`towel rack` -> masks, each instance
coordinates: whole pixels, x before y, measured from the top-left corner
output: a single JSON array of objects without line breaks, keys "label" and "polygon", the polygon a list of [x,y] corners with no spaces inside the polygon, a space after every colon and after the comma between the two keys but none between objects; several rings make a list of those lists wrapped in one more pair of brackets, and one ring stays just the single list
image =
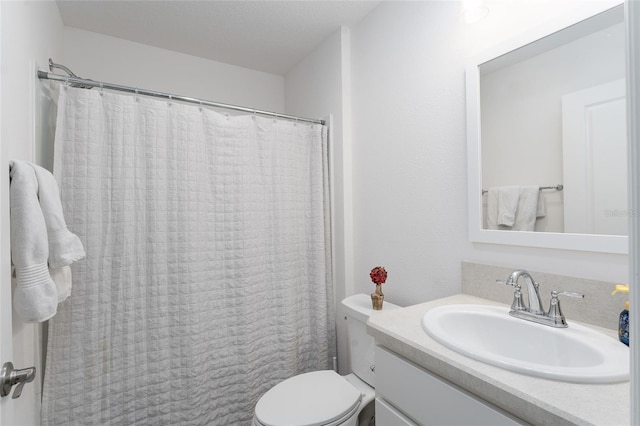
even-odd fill
[{"label": "towel rack", "polygon": [[[564,188],[563,184],[558,184],[554,186],[545,186],[538,188],[541,190],[554,189],[552,190],[562,191]],[[489,190],[484,190],[483,188],[482,193],[483,195],[489,192],[487,191]]]}]

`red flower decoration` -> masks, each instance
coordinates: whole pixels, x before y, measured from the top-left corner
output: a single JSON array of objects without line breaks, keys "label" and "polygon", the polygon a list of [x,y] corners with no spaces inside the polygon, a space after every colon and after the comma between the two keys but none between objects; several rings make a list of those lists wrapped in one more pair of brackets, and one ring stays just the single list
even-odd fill
[{"label": "red flower decoration", "polygon": [[373,282],[377,285],[384,284],[387,278],[387,271],[383,268],[385,267],[377,266],[372,269],[370,273],[370,276]]}]

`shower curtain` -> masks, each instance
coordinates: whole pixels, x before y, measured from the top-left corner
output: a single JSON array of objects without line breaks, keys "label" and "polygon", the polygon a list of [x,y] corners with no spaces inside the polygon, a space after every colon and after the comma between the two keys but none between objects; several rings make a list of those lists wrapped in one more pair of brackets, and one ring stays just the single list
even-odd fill
[{"label": "shower curtain", "polygon": [[50,324],[42,407],[43,424],[184,425],[249,425],[256,399],[279,381],[302,372],[327,368],[336,348],[327,218],[326,127],[251,116],[226,116],[204,108],[125,95],[62,86],[58,106],[55,155],[55,171],[69,228],[81,238],[87,251],[87,259],[74,265],[72,296],[60,306]]}]

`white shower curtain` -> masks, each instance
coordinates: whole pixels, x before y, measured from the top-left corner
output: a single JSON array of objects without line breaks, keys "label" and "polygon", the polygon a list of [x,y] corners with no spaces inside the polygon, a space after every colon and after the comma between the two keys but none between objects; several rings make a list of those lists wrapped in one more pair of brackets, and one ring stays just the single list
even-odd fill
[{"label": "white shower curtain", "polygon": [[326,213],[326,127],[251,116],[226,116],[210,110],[146,98],[63,87],[59,99],[54,168],[61,187],[63,207],[70,229],[80,237],[86,248],[87,259],[74,265],[72,294],[50,323],[42,408],[43,424],[184,425],[249,425],[256,399],[277,382],[300,372],[327,368],[335,350],[334,314]]}]

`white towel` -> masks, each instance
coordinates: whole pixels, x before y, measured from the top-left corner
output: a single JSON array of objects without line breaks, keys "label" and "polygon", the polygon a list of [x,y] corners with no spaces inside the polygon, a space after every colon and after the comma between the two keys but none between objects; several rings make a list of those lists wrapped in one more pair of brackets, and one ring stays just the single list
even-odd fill
[{"label": "white towel", "polygon": [[37,194],[38,189],[35,171],[28,163],[20,161],[11,161],[10,166],[10,175],[11,179],[10,196],[11,210],[10,214],[11,252],[12,261],[15,266],[16,284],[14,295],[14,307],[16,311],[25,321],[34,322],[41,322],[50,319],[57,311],[58,299],[56,285],[49,274],[47,262],[49,252],[46,226],[42,211],[39,204]]},{"label": "white towel", "polygon": [[11,170],[11,222],[12,260],[15,266],[17,284],[14,299],[15,310],[27,321],[36,322],[44,321],[55,315],[58,303],[69,297],[71,289],[71,272],[69,265],[85,256],[84,248],[78,237],[68,230],[63,216],[58,187],[53,176],[46,170],[40,167],[23,161],[14,160],[10,162]]},{"label": "white towel", "polygon": [[60,303],[67,299],[71,295],[72,281],[72,275],[70,266],[65,266],[58,268],[53,268],[49,267],[49,273],[54,282],[56,286],[57,292],[58,303]]},{"label": "white towel", "polygon": [[66,300],[70,295],[72,283],[70,264],[85,257],[84,249],[79,238],[68,230],[63,214],[58,185],[53,175],[47,170],[39,166],[31,164],[35,172],[38,183],[38,197],[47,228],[49,251],[48,264],[50,274],[56,285],[58,294],[58,303]]},{"label": "white towel", "polygon": [[518,186],[503,186],[499,188],[498,199],[497,224],[500,226],[510,227],[514,225],[516,217],[516,213],[519,205],[520,193],[521,188]]},{"label": "white towel", "polygon": [[536,219],[537,219],[539,211],[538,205],[538,201],[540,197],[540,191],[539,186],[530,185],[532,186],[524,186],[520,187],[520,194],[515,221],[511,229],[513,230],[526,231],[534,231]]},{"label": "white towel", "polygon": [[487,194],[487,214],[486,218],[487,222],[487,229],[499,229],[497,222],[498,212],[499,187],[489,187]]},{"label": "white towel", "polygon": [[514,225],[520,193],[520,186],[499,186],[488,188],[487,209],[487,229],[510,229]]},{"label": "white towel", "polygon": [[61,203],[59,189],[54,177],[48,170],[33,164],[29,164],[34,168],[38,184],[38,194],[40,206],[44,217],[47,228],[49,251],[49,256],[48,260],[50,268],[61,268],[85,257],[84,249],[79,238],[68,230],[64,217]]},{"label": "white towel", "polygon": [[542,218],[546,216],[546,204],[545,200],[544,191],[540,190],[539,191],[537,208],[536,217],[538,218]]}]

